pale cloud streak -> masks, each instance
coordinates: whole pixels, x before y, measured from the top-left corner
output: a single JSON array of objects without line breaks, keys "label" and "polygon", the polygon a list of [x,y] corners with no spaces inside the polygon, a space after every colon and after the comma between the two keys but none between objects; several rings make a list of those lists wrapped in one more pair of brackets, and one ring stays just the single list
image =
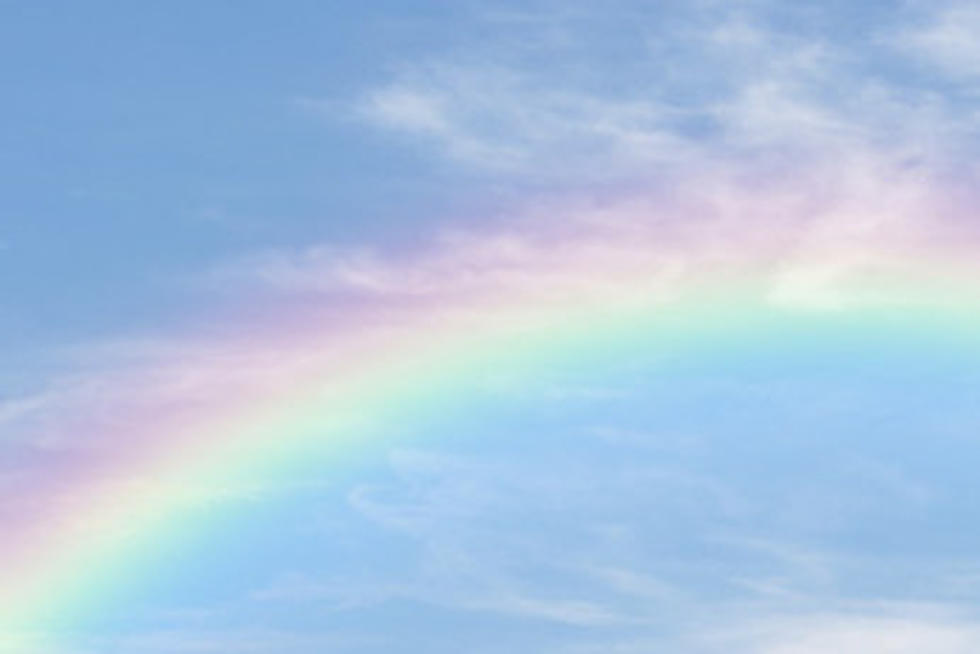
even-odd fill
[{"label": "pale cloud streak", "polygon": [[628,167],[679,159],[687,149],[693,151],[693,144],[673,133],[669,125],[681,112],[653,99],[614,100],[572,89],[549,88],[545,82],[518,71],[493,67],[470,68],[439,63],[368,93],[356,109],[364,119],[386,128],[430,141],[451,158],[467,164],[498,171],[546,177],[567,175],[570,168],[585,176],[600,178],[624,173]]},{"label": "pale cloud streak", "polygon": [[[751,279],[761,297],[777,306],[815,310],[840,310],[869,304],[905,301],[902,280],[934,281],[940,298],[943,271],[974,267],[969,248],[980,236],[969,217],[970,195],[948,185],[929,170],[865,152],[766,176],[750,169],[664,175],[648,190],[628,192],[613,200],[597,200],[581,194],[565,200],[541,200],[485,227],[437,231],[426,245],[409,249],[343,249],[316,246],[296,251],[270,251],[231,262],[213,273],[209,284],[263,287],[274,293],[308,293],[328,297],[349,293],[389,301],[420,300],[448,304],[500,297],[519,298],[542,303],[560,303],[589,298],[643,297],[648,301],[671,301],[708,279]],[[929,267],[923,276],[915,271],[917,264]],[[942,258],[942,266],[924,262]]]},{"label": "pale cloud streak", "polygon": [[946,39],[943,30],[970,29],[972,14],[964,4],[949,5],[916,22],[914,12],[895,12],[897,24],[865,26],[866,40],[848,44],[828,34],[776,26],[774,5],[759,1],[723,11],[713,2],[703,6],[713,11],[696,15],[668,6],[651,26],[623,35],[633,47],[599,62],[617,72],[605,87],[580,72],[595,66],[582,26],[605,18],[580,3],[558,9],[546,4],[516,14],[488,12],[488,22],[517,20],[529,33],[544,33],[565,59],[544,61],[533,37],[518,41],[486,39],[472,50],[401,65],[390,81],[365,90],[352,109],[359,119],[384,133],[399,136],[454,167],[504,180],[574,189],[616,184],[615,195],[566,190],[567,201],[535,199],[489,228],[435,232],[428,245],[409,253],[319,246],[262,253],[228,265],[213,277],[219,282],[247,279],[280,291],[334,293],[346,290],[377,295],[452,298],[473,294],[522,293],[541,299],[588,293],[614,295],[625,286],[645,279],[650,295],[668,296],[698,275],[762,275],[770,302],[787,307],[832,310],[895,299],[855,287],[887,277],[908,278],[907,264],[935,247],[950,252],[978,239],[967,214],[974,197],[949,183],[951,166],[959,180],[970,179],[972,162],[965,145],[978,134],[975,111],[934,89],[898,81],[880,62],[902,63],[895,46],[930,51],[917,44],[925,38],[960,48],[969,38]]},{"label": "pale cloud streak", "polygon": [[966,654],[980,648],[980,626],[974,621],[953,615],[943,615],[942,609],[916,608],[909,610],[870,610],[835,613],[831,612],[797,616],[777,617],[752,621],[741,628],[742,633],[735,633],[719,639],[729,642],[712,650],[754,654],[822,654],[835,651],[840,654],[911,654],[926,651],[942,654]]},{"label": "pale cloud streak", "polygon": [[905,54],[911,61],[919,63],[929,69],[941,72],[951,79],[972,85],[980,74],[980,8],[974,2],[955,0],[951,2],[924,3],[908,13],[913,19],[897,28],[884,38],[886,42]]},{"label": "pale cloud streak", "polygon": [[919,158],[934,162],[938,150],[956,149],[965,134],[977,135],[976,120],[971,109],[926,87],[912,87],[875,68],[880,60],[894,59],[894,46],[962,71],[980,58],[973,56],[975,12],[968,5],[955,5],[936,15],[930,23],[889,28],[895,36],[883,39],[884,29],[870,26],[860,48],[812,34],[794,33],[772,26],[766,3],[734,13],[718,12],[716,20],[680,21],[668,31],[647,36],[648,48],[620,55],[634,71],[612,92],[598,90],[568,72],[584,54],[571,45],[562,50],[571,61],[542,68],[524,67],[505,51],[513,44],[488,42],[476,53],[407,67],[390,82],[366,91],[354,111],[370,125],[426,143],[457,164],[532,180],[602,180],[648,178],[669,169],[703,169],[726,157],[791,156],[796,159],[836,157],[870,151],[896,159]]},{"label": "pale cloud streak", "polygon": [[[344,248],[321,244],[260,252],[217,266],[208,283],[235,286],[251,297],[313,296],[316,304],[344,307],[351,297],[377,311],[364,326],[382,342],[416,307],[464,311],[500,300],[569,307],[584,299],[629,297],[669,303],[708,279],[751,279],[759,299],[787,310],[841,311],[878,302],[902,302],[902,281],[943,265],[975,271],[971,196],[943,175],[963,162],[963,143],[976,135],[974,111],[930,88],[911,88],[872,71],[863,53],[830,40],[775,30],[750,3],[742,14],[678,27],[679,33],[650,33],[626,63],[645,73],[602,83],[576,78],[574,55],[556,74],[522,65],[519,57],[494,42],[472,57],[439,57],[404,65],[386,82],[365,90],[350,109],[357,119],[465,174],[560,189],[552,198],[539,194],[509,214],[479,228],[445,227],[410,248]],[[886,502],[920,510],[936,499],[933,490],[896,464],[863,460],[852,467],[872,490],[857,501],[823,485],[788,490],[766,503],[717,476],[677,466],[567,466],[556,473],[540,460],[537,468],[404,450],[392,454],[393,481],[355,484],[346,498],[357,517],[412,543],[419,556],[397,579],[293,577],[252,592],[250,602],[316,602],[331,611],[355,610],[400,601],[589,630],[602,644],[563,646],[561,652],[649,652],[667,642],[648,635],[684,610],[745,610],[737,625],[704,621],[706,636],[676,635],[687,651],[756,654],[972,652],[980,648],[980,629],[968,618],[911,611],[834,610],[843,579],[868,561],[765,534],[752,520],[767,514],[814,530],[861,519]],[[44,392],[0,403],[0,425],[50,457],[118,446],[111,434],[131,434],[130,426],[194,415],[226,402],[236,411],[341,356],[350,342],[317,341],[324,351],[289,345],[289,333],[274,343],[212,334],[203,338],[96,347],[83,373],[69,375]],[[921,23],[890,27],[870,46],[877,57],[893,50],[966,84],[978,74],[977,10],[957,3]],[[296,651],[332,643],[273,633],[207,633],[183,639],[163,631],[129,643],[131,651]],[[671,543],[683,515],[706,523],[686,541],[732,558],[705,572],[633,549],[644,542]],[[601,387],[541,384],[536,390],[554,402],[604,401],[624,395]],[[262,497],[266,489],[214,485],[183,489],[197,502],[243,502]],[[649,443],[657,434],[612,424],[596,433],[606,444]],[[103,480],[114,495],[156,495],[154,481],[138,477]],[[686,434],[664,449],[698,456],[715,445]],[[686,582],[707,583],[740,598],[730,603],[705,600]],[[549,37],[573,45],[577,35],[566,24],[550,26]],[[499,19],[547,27],[540,14],[509,14]],[[625,506],[649,519],[650,534],[621,514]],[[551,530],[527,528],[543,517],[556,520]],[[896,293],[874,286],[883,278],[898,280]],[[944,584],[974,583],[953,573]],[[73,502],[69,488],[50,501]],[[640,488],[648,505],[632,506]],[[800,609],[783,617],[786,601]]]}]

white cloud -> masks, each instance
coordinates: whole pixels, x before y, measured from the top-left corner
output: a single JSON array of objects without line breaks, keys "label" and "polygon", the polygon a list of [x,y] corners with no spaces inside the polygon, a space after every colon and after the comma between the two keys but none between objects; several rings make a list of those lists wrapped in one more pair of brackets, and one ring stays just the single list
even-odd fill
[{"label": "white cloud", "polygon": [[670,125],[682,112],[652,98],[613,99],[570,88],[552,87],[546,81],[517,70],[491,66],[469,66],[441,63],[433,64],[366,94],[357,110],[367,120],[382,127],[427,139],[453,160],[492,170],[544,178],[565,176],[570,168],[580,175],[597,178],[620,175],[630,166],[677,160],[694,152],[691,143],[675,134]]},{"label": "white cloud", "polygon": [[913,14],[911,20],[894,30],[885,40],[902,51],[912,59],[928,66],[934,70],[938,69],[953,78],[972,83],[980,73],[980,8],[973,2],[956,1],[931,3],[924,12]]},{"label": "white cloud", "polygon": [[745,633],[734,637],[724,646],[716,650],[752,654],[824,654],[831,651],[840,654],[917,654],[923,652],[939,654],[969,654],[980,648],[980,625],[966,620],[940,616],[916,615],[861,614],[853,613],[804,615],[796,617],[762,619],[745,629]]},{"label": "white cloud", "polygon": [[[943,216],[965,213],[972,199],[951,200],[942,185],[951,161],[966,171],[972,159],[962,149],[978,124],[971,110],[929,88],[912,86],[876,69],[876,59],[890,54],[874,37],[876,26],[866,25],[867,39],[850,44],[830,34],[790,30],[773,22],[771,3],[759,2],[697,16],[664,8],[643,43],[616,60],[591,61],[579,27],[604,18],[586,5],[519,12],[522,29],[563,32],[557,48],[564,60],[541,59],[538,46],[486,39],[470,51],[403,65],[391,81],[364,92],[355,110],[369,124],[427,145],[453,164],[515,180],[592,187],[617,180],[624,183],[615,201],[594,202],[587,191],[568,193],[573,199],[520,210],[496,227],[439,235],[413,253],[311,247],[295,251],[269,252],[233,263],[214,277],[257,280],[281,291],[332,293],[345,292],[450,299],[467,295],[522,294],[539,299],[615,293],[644,279],[650,295],[669,296],[693,278],[717,272],[736,277],[747,267],[767,277],[769,301],[785,307],[838,311],[865,302],[887,301],[888,290],[855,289],[907,274],[907,268],[937,236],[945,248],[964,235],[968,223]],[[616,82],[604,85],[575,73],[605,66]],[[941,25],[971,21],[936,18]],[[946,12],[971,13],[959,4]]]},{"label": "white cloud", "polygon": [[[684,28],[682,41],[653,34],[630,64],[645,72],[603,84],[576,78],[574,59],[556,75],[496,54],[407,65],[391,81],[366,91],[355,109],[362,121],[428,147],[453,165],[513,180],[580,185],[626,182],[611,201],[585,190],[537,203],[483,228],[444,230],[414,250],[344,249],[321,245],[255,254],[214,273],[216,279],[242,281],[249,292],[317,293],[325,306],[352,298],[375,311],[356,338],[299,339],[299,345],[214,334],[199,341],[116,343],[90,357],[114,356],[58,382],[46,393],[0,403],[0,425],[13,426],[37,448],[53,455],[103,447],[133,446],[139,426],[163,427],[225,406],[259,405],[306,374],[375,349],[408,318],[520,300],[531,306],[623,297],[666,303],[709,279],[753,279],[759,298],[790,309],[844,310],[871,302],[901,300],[875,283],[930,268],[938,251],[947,265],[975,266],[971,249],[954,247],[977,242],[964,218],[974,206],[942,185],[942,168],[976,124],[973,113],[942,96],[862,73],[858,53],[836,42],[780,32],[748,12]],[[833,604],[838,581],[855,563],[835,554],[761,536],[740,518],[760,514],[759,506],[721,478],[670,466],[621,466],[596,476],[598,462],[529,466],[403,451],[392,456],[395,482],[359,485],[348,497],[354,510],[374,525],[410,539],[421,554],[400,579],[291,579],[252,594],[255,601],[313,600],[337,610],[364,608],[395,599],[578,627],[649,629],[673,609],[723,611],[733,607],[697,598],[696,578],[753,599],[758,610],[739,627],[709,623],[712,638],[687,635],[688,651],[787,654],[924,651],[951,654],[978,650],[978,628],[970,621],[942,616],[846,612],[779,617],[773,608],[786,601]],[[963,80],[980,73],[980,12],[957,4],[935,15],[929,23],[896,31],[901,48]],[[617,512],[628,507],[653,513],[658,532],[647,540],[661,546],[677,534],[679,515],[709,523],[693,540],[753,559],[751,571],[729,561],[692,573],[671,559],[636,555],[639,527]],[[315,645],[270,634],[198,634],[188,641],[162,632],[132,645],[131,651],[279,651]],[[861,469],[889,499],[920,507],[932,499],[929,489],[893,466],[866,462]],[[764,507],[819,509],[841,521],[855,518],[824,486],[810,494],[793,492]],[[570,384],[540,385],[543,395],[564,401],[603,401],[623,396],[620,389]],[[183,489],[196,501],[242,501],[265,490],[216,484]],[[105,482],[111,493],[152,497],[167,490],[134,475]],[[566,651],[639,652],[659,648],[642,636],[635,640],[615,638]],[[651,440],[643,432],[613,425],[596,430],[600,440],[618,445]],[[705,445],[686,434],[665,444],[658,452],[703,453]],[[497,18],[541,25],[541,16],[511,15]],[[543,516],[561,523],[536,530],[527,526]],[[646,505],[630,505],[642,489]],[[544,583],[528,571],[554,575]]]},{"label": "white cloud", "polygon": [[953,290],[944,288],[943,271],[975,267],[969,248],[980,236],[967,218],[971,198],[929,171],[866,152],[765,175],[752,169],[663,175],[653,189],[626,193],[617,199],[598,201],[582,196],[541,202],[479,228],[446,230],[423,245],[407,250],[347,250],[316,246],[296,251],[273,251],[234,261],[213,273],[212,284],[234,282],[254,291],[256,283],[276,293],[311,293],[342,298],[346,295],[386,302],[437,302],[445,308],[504,298],[557,306],[597,298],[665,303],[680,298],[706,280],[753,279],[761,298],[786,309],[842,310],[874,304],[920,301],[923,296],[909,296],[909,281],[936,285],[930,291],[938,302]]},{"label": "white cloud", "polygon": [[[583,33],[570,28],[565,17],[536,16],[526,39],[560,25],[567,35],[552,60],[526,45],[488,39],[472,50],[403,66],[393,80],[365,92],[355,111],[374,127],[421,140],[455,163],[525,181],[574,181],[647,180],[680,168],[695,172],[720,164],[744,167],[753,159],[788,157],[786,164],[867,154],[898,160],[918,159],[933,165],[963,149],[964,134],[976,135],[978,122],[971,106],[923,85],[908,84],[884,64],[899,65],[894,47],[962,74],[978,71],[980,14],[970,3],[951,4],[921,24],[913,11],[892,12],[903,19],[883,37],[880,27],[870,23],[849,42],[829,33],[789,29],[774,22],[770,3],[747,3],[721,12],[718,7],[698,16],[675,8],[663,8],[655,19],[638,14],[635,19],[649,30],[646,49],[637,46],[613,59],[591,51]],[[606,68],[614,82],[602,85],[578,72]],[[801,7],[798,21],[813,20]],[[603,15],[593,14],[590,21],[602,23]]]}]

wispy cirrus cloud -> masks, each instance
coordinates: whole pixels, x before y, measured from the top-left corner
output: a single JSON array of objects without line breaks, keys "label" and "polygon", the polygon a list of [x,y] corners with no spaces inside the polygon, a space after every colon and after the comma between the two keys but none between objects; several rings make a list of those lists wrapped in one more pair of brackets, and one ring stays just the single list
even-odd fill
[{"label": "wispy cirrus cloud", "polygon": [[[256,404],[312,370],[329,369],[353,347],[383,343],[412,314],[434,322],[446,313],[505,299],[530,306],[624,296],[669,302],[706,279],[750,278],[761,300],[786,309],[835,310],[903,299],[904,280],[947,266],[972,270],[979,231],[973,224],[968,149],[977,125],[973,109],[935,87],[896,79],[889,68],[904,65],[940,71],[962,88],[976,76],[975,9],[956,3],[887,25],[864,24],[851,44],[804,21],[778,22],[778,3],[672,3],[652,20],[638,6],[619,15],[613,47],[596,49],[590,30],[608,29],[608,12],[583,3],[552,3],[543,11],[488,11],[489,24],[519,25],[535,38],[488,38],[473,49],[400,63],[387,81],[365,89],[347,108],[362,124],[464,174],[545,190],[488,226],[435,229],[407,248],[343,248],[324,243],[252,253],[217,265],[207,281],[265,300],[301,297],[334,316],[352,300],[374,310],[353,336],[334,339],[333,323],[310,321],[326,335],[291,345],[288,333],[267,340],[216,333],[141,343],[121,340],[99,348],[45,392],[0,403],[0,427],[14,431],[33,456],[72,458],[131,446],[134,434],[213,411]],[[806,541],[807,534],[837,534],[894,505],[910,516],[931,506],[942,494],[905,467],[884,459],[833,460],[834,480],[808,469],[810,486],[779,477],[803,456],[736,484],[705,460],[729,442],[696,434],[645,451],[658,459],[681,453],[685,465],[588,458],[587,464],[547,457],[524,463],[401,451],[390,458],[391,479],[354,483],[347,496],[350,519],[402,544],[411,562],[395,574],[299,574],[278,563],[268,586],[253,591],[242,604],[300,603],[337,614],[400,604],[577,631],[553,652],[648,652],[652,650],[797,654],[826,651],[959,654],[978,649],[977,623],[949,608],[846,606],[852,578],[874,584],[900,566],[941,573],[936,582],[917,580],[922,594],[969,602],[976,584],[975,567],[949,568],[908,555],[880,561]],[[117,641],[131,651],[317,651],[331,647],[390,649],[390,641],[316,638],[272,630],[156,632]],[[188,492],[196,501],[251,501],[266,489],[211,485],[159,491],[152,479],[124,474],[100,479],[114,497]],[[558,386],[536,379],[539,395],[569,405],[623,398],[625,393],[587,384]],[[656,431],[608,422],[595,439],[621,453],[658,438]],[[813,400],[780,382],[752,390],[788,405]],[[74,513],[71,487],[53,494]],[[0,481],[14,489],[19,480],[0,467]],[[897,292],[873,286],[880,279],[897,280]],[[684,4],[713,11],[695,16],[678,7]],[[881,597],[907,591],[880,583]],[[3,464],[12,470],[21,465],[12,455]]]},{"label": "wispy cirrus cloud", "polygon": [[[574,200],[518,208],[495,228],[436,234],[428,246],[407,257],[389,251],[343,251],[323,246],[265,253],[230,264],[215,279],[249,279],[282,291],[336,292],[345,289],[381,295],[442,296],[521,289],[546,296],[578,293],[583,287],[612,294],[624,279],[648,279],[651,290],[667,294],[697,271],[740,266],[739,252],[763,262],[772,302],[833,311],[853,303],[852,285],[894,274],[933,246],[957,250],[978,236],[967,215],[972,193],[964,190],[973,167],[969,144],[979,131],[971,106],[929,84],[912,84],[897,71],[912,65],[906,56],[936,29],[935,41],[947,44],[942,29],[971,29],[966,5],[889,12],[868,8],[865,22],[833,23],[841,18],[821,9],[753,2],[731,7],[705,2],[693,8],[668,3],[653,14],[626,2],[615,13],[622,44],[614,50],[598,47],[586,26],[609,29],[609,15],[576,2],[559,8],[547,2],[516,12],[488,12],[485,21],[519,26],[529,39],[484,37],[471,48],[400,65],[390,80],[368,89],[353,103],[352,112],[376,131],[403,139],[455,167],[512,182],[561,187]],[[861,38],[841,39],[828,26]],[[607,184],[616,189],[614,201],[601,191]],[[828,29],[805,29],[808,20]]]},{"label": "wispy cirrus cloud", "polygon": [[840,613],[831,612],[763,619],[749,623],[729,636],[728,651],[750,654],[821,654],[832,651],[847,654],[874,652],[884,654],[909,654],[926,651],[942,654],[963,654],[974,651],[980,644],[980,624],[966,617],[946,614],[941,607],[913,607],[876,610],[871,607]]},{"label": "wispy cirrus cloud", "polygon": [[972,85],[980,73],[980,10],[975,3],[956,0],[934,3],[913,3],[906,11],[907,20],[885,35],[882,40],[904,54],[911,61],[919,64],[933,72],[939,71],[949,80]]},{"label": "wispy cirrus cloud", "polygon": [[[662,470],[651,470],[598,457],[587,472],[559,464],[560,473],[546,475],[528,451],[520,462],[419,451],[399,451],[390,458],[397,475],[391,487],[363,485],[350,492],[351,508],[382,528],[418,544],[418,557],[383,575],[333,573],[329,579],[287,577],[252,595],[257,603],[313,603],[328,611],[371,612],[394,602],[419,603],[466,614],[573,629],[576,637],[556,640],[548,651],[573,654],[580,652],[645,652],[657,648],[712,654],[806,654],[830,651],[907,653],[926,649],[944,654],[963,654],[978,643],[979,623],[958,603],[914,604],[841,592],[853,571],[878,566],[892,570],[896,562],[874,562],[817,546],[771,539],[766,528],[752,522],[753,510],[733,509],[731,499],[718,496],[711,480]],[[687,559],[670,545],[675,540],[700,551],[707,547],[715,552],[711,565]],[[540,528],[508,526],[533,514],[543,521]],[[679,517],[693,512],[703,519],[689,524]],[[691,501],[703,502],[695,512]]]},{"label": "wispy cirrus cloud", "polygon": [[516,70],[491,67],[468,68],[446,64],[435,64],[367,94],[356,111],[370,123],[432,143],[452,159],[491,170],[544,176],[575,174],[598,178],[623,174],[631,167],[677,160],[694,154],[695,145],[674,132],[670,124],[684,116],[682,111],[652,98],[612,99],[568,88],[548,88],[547,83]]},{"label": "wispy cirrus cloud", "polygon": [[[622,52],[594,55],[580,32],[567,32],[561,60],[535,60],[532,45],[517,44],[517,51],[528,50],[527,64],[513,54],[514,43],[488,40],[474,53],[405,66],[390,82],[366,91],[354,110],[367,123],[426,145],[459,165],[534,180],[602,180],[648,178],[667,168],[712,166],[725,157],[741,158],[740,165],[757,156],[834,157],[872,150],[879,156],[935,160],[938,148],[948,155],[966,134],[976,134],[977,122],[969,108],[929,87],[910,85],[887,67],[904,65],[895,48],[962,69],[977,58],[971,56],[973,13],[966,5],[953,5],[924,24],[864,25],[866,39],[859,44],[777,24],[776,14],[767,2],[712,14],[712,20],[674,8],[663,10],[659,28],[626,35]],[[608,57],[607,65],[622,67],[604,86],[574,73],[595,64],[588,56]],[[558,15],[551,24],[562,25],[565,19]],[[798,21],[820,19],[800,15]]]},{"label": "wispy cirrus cloud", "polygon": [[[779,306],[835,310],[871,302],[902,302],[902,279],[926,281],[943,268],[966,269],[973,265],[968,248],[980,238],[980,231],[968,217],[971,193],[961,186],[945,184],[936,172],[866,152],[767,175],[750,170],[663,174],[644,191],[631,191],[611,200],[578,195],[564,200],[539,200],[482,228],[437,230],[427,244],[409,249],[342,249],[324,246],[264,252],[229,262],[212,272],[208,284],[220,287],[264,288],[274,293],[340,296],[351,293],[390,301],[410,299],[451,303],[505,295],[555,303],[587,297],[640,296],[668,301],[708,278],[751,278],[763,298]],[[930,266],[929,276],[915,275],[915,266],[935,256],[944,259],[942,267]],[[876,283],[895,279],[896,286],[875,288]]]}]

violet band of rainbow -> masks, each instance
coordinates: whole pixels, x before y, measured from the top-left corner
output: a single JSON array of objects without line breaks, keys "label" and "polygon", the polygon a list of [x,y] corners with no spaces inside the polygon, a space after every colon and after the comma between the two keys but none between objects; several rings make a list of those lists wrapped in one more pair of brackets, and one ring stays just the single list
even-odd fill
[{"label": "violet band of rainbow", "polygon": [[[702,280],[666,297],[651,293],[644,283],[610,297],[600,292],[554,301],[489,297],[448,306],[424,304],[392,323],[338,332],[312,324],[289,350],[306,354],[302,365],[287,366],[289,374],[255,375],[262,383],[230,386],[248,392],[190,413],[183,422],[161,418],[133,432],[108,435],[115,446],[110,453],[88,459],[85,469],[67,470],[53,489],[42,483],[32,490],[40,505],[57,508],[44,515],[29,515],[7,529],[0,572],[0,631],[11,634],[46,631],[45,625],[84,621],[84,615],[109,609],[103,599],[114,585],[139,584],[140,571],[128,568],[134,555],[162,540],[179,539],[183,530],[202,528],[187,519],[187,509],[222,487],[279,478],[295,457],[318,456],[327,474],[332,466],[342,466],[349,451],[372,446],[398,407],[409,404],[434,412],[466,401],[466,384],[503,368],[532,376],[563,359],[624,356],[636,350],[743,351],[746,366],[777,338],[806,349],[815,339],[852,338],[872,343],[884,335],[929,334],[972,353],[980,350],[980,304],[970,276],[926,264],[917,277],[902,276],[851,290],[852,300],[840,307],[816,310],[773,300],[769,286],[751,278],[712,284]],[[41,501],[46,496],[63,496],[67,489],[71,504]],[[138,413],[128,417],[126,425],[152,418]]]}]

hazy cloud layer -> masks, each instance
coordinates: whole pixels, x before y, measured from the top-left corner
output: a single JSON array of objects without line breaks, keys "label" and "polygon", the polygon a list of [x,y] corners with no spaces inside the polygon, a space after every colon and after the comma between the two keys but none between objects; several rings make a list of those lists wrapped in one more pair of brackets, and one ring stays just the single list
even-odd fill
[{"label": "hazy cloud layer", "polygon": [[[759,305],[794,312],[840,312],[872,305],[961,301],[976,270],[976,86],[980,73],[980,11],[970,2],[734,3],[707,1],[685,3],[547,2],[507,9],[474,4],[465,12],[478,37],[391,63],[391,73],[342,99],[304,97],[301,106],[428,163],[446,176],[508,190],[520,199],[477,226],[450,216],[429,222],[409,244],[345,246],[321,241],[262,249],[216,261],[195,280],[202,294],[230,293],[249,307],[192,335],[131,335],[61,353],[61,370],[34,392],[0,399],[0,518],[85,513],[73,486],[51,474],[91,461],[106,494],[120,498],[176,493],[155,479],[106,466],[153,438],[213,413],[240,411],[379,351],[428,323],[486,327],[526,308],[564,310],[593,300],[668,303],[715,284],[748,279]],[[459,441],[477,434],[501,450],[481,453],[424,442],[431,424],[399,424],[409,445],[388,449],[357,478],[298,477],[285,484],[201,482],[180,488],[189,507],[247,506],[257,514],[295,499],[294,514],[255,538],[283,557],[251,558],[260,570],[190,607],[168,597],[166,620],[151,610],[116,635],[87,634],[75,652],[392,652],[392,642],[432,653],[463,651],[446,633],[458,625],[465,652],[533,650],[566,654],[678,651],[700,654],[965,653],[980,649],[980,564],[970,549],[948,534],[951,516],[970,524],[973,475],[935,452],[974,456],[976,374],[939,356],[885,381],[875,367],[835,370],[811,385],[769,361],[769,376],[730,368],[702,378],[684,368],[665,382],[647,361],[630,361],[603,380],[552,369],[511,385],[504,369],[476,394],[494,410],[457,428]]]}]

